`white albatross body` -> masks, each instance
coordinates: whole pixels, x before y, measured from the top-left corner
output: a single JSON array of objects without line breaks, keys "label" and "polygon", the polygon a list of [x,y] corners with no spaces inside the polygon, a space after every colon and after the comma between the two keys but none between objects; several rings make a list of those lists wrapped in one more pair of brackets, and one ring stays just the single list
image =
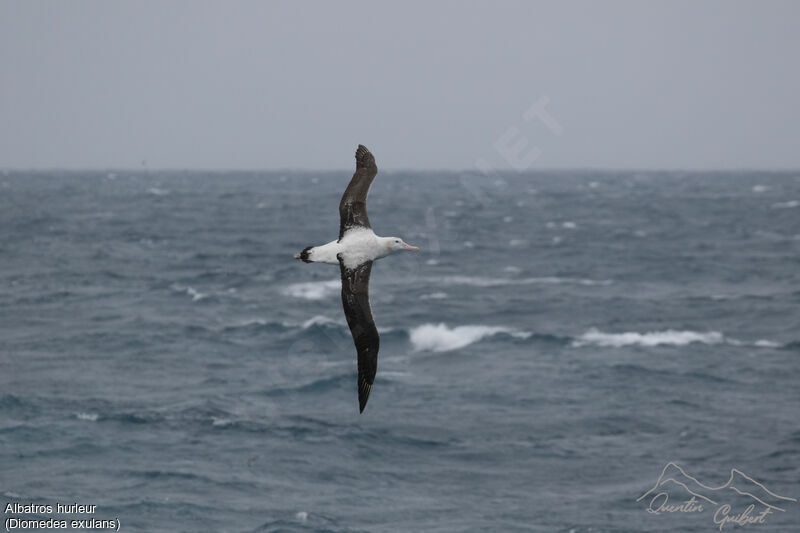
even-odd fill
[{"label": "white albatross body", "polygon": [[379,237],[372,230],[366,210],[366,199],[372,182],[378,171],[374,157],[365,146],[359,145],[356,151],[356,170],[343,195],[339,205],[340,221],[339,238],[324,245],[307,247],[293,257],[307,263],[339,264],[342,282],[341,294],[344,312],[357,352],[358,374],[357,378],[359,410],[363,412],[370,394],[377,370],[377,357],[380,343],[379,335],[372,316],[369,301],[369,280],[373,262],[400,250],[420,251],[417,247],[410,246],[397,237]]},{"label": "white albatross body", "polygon": [[396,239],[391,237],[379,237],[370,228],[352,228],[344,234],[341,241],[336,240],[323,245],[312,248],[309,252],[308,259],[313,262],[339,264],[338,254],[342,255],[344,266],[350,270],[368,261],[373,261],[385,257],[395,251],[392,245]]}]

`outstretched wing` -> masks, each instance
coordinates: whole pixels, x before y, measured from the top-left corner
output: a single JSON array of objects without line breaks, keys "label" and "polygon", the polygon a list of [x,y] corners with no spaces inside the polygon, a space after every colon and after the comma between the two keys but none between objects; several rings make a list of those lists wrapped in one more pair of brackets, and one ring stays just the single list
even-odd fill
[{"label": "outstretched wing", "polygon": [[340,218],[340,228],[339,237],[340,241],[347,230],[353,227],[360,227],[371,228],[366,209],[366,199],[372,182],[378,171],[374,157],[365,146],[359,145],[355,154],[356,162],[356,170],[341,199],[339,208]]},{"label": "outstretched wing", "polygon": [[342,256],[338,253],[342,282],[342,288],[341,292],[344,311],[356,348],[358,356],[358,394],[360,413],[365,408],[377,370],[377,359],[380,340],[378,332],[371,314],[368,290],[372,261],[368,261],[352,269],[346,268]]}]

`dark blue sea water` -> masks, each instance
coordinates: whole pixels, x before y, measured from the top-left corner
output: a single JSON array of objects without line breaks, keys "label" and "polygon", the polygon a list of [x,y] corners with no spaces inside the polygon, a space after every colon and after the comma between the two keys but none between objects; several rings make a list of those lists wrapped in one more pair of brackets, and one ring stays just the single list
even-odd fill
[{"label": "dark blue sea water", "polygon": [[[118,519],[123,531],[163,532],[393,531],[527,531],[546,532],[719,531],[711,504],[702,512],[647,513],[650,498],[635,501],[653,486],[670,460],[708,487],[724,485],[735,468],[777,496],[800,499],[800,173],[640,173],[544,172],[498,179],[459,173],[380,173],[370,195],[370,217],[377,234],[400,236],[423,252],[398,254],[375,264],[371,284],[372,310],[382,336],[377,379],[364,415],[357,412],[355,351],[341,311],[337,266],[295,262],[292,253],[337,237],[337,203],[351,172],[324,173],[5,173],[0,179],[0,503],[97,505],[94,515],[6,512],[2,518]],[[799,531],[800,503],[765,495],[778,508],[761,524],[725,525],[723,531]],[[729,488],[712,494],[739,513],[751,500]],[[689,498],[672,482],[670,504]]]}]

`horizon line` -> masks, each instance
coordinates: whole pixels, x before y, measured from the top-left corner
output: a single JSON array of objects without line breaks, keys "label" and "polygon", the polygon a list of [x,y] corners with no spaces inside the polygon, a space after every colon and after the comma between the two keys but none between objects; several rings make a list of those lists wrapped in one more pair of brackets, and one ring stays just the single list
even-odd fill
[{"label": "horizon line", "polygon": [[[121,172],[129,173],[136,172],[150,173],[155,172],[205,172],[220,173],[229,172],[233,173],[248,172],[292,173],[353,172],[353,168],[339,168],[267,167],[181,167],[173,166],[153,167],[145,166],[141,167],[89,166],[40,166],[27,167],[11,166],[5,167],[0,164],[0,173],[5,174],[16,172]],[[800,167],[653,167],[610,167],[576,166],[574,167],[537,167],[519,171],[512,168],[491,169],[491,172],[502,175],[522,175],[540,172],[677,172],[695,173],[729,172],[734,173],[754,172],[785,173],[800,172]],[[453,168],[435,167],[425,168],[379,167],[379,172],[393,173],[442,172],[454,174],[482,174],[490,177],[492,173],[486,173],[475,167],[469,168]]]}]

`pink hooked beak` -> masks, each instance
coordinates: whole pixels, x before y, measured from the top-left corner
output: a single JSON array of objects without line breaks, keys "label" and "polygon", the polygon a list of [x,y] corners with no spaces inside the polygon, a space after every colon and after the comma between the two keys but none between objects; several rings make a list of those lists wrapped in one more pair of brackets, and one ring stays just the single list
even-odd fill
[{"label": "pink hooked beak", "polygon": [[414,246],[408,245],[408,244],[404,242],[403,244],[403,248],[406,250],[415,251],[419,252],[419,248]]}]

